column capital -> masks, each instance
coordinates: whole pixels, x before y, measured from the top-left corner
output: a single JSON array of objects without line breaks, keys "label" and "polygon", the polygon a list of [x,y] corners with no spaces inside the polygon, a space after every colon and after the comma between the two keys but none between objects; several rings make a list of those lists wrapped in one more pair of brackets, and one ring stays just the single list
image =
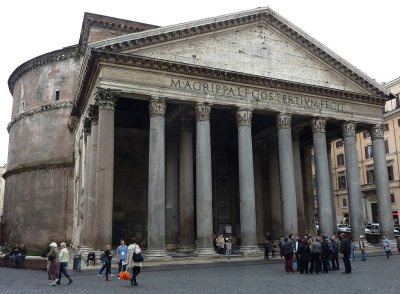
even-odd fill
[{"label": "column capital", "polygon": [[279,131],[279,129],[290,129],[291,127],[291,114],[287,113],[279,113],[276,119],[276,123]]},{"label": "column capital", "polygon": [[120,90],[112,90],[108,88],[106,89],[98,87],[95,95],[95,99],[98,104],[99,110],[107,109],[110,110],[115,110],[115,107],[118,96],[121,92]]},{"label": "column capital", "polygon": [[318,132],[325,133],[326,123],[326,119],[322,118],[316,118],[312,120],[312,131],[313,133]]},{"label": "column capital", "polygon": [[252,120],[252,111],[249,109],[238,109],[236,114],[237,122],[238,126],[251,126]]},{"label": "column capital", "polygon": [[149,102],[149,113],[150,117],[159,116],[165,116],[166,110],[166,103],[164,99],[162,98],[158,98],[152,97]]},{"label": "column capital", "polygon": [[90,104],[92,105],[89,105],[86,111],[85,117],[86,116],[87,116],[91,122],[91,124],[97,124],[98,120],[98,105],[94,104]]},{"label": "column capital", "polygon": [[370,132],[369,130],[371,137],[372,140],[379,139],[383,139],[384,135],[384,129],[382,124],[377,124],[370,127]]},{"label": "column capital", "polygon": [[85,134],[88,135],[91,133],[91,120],[89,116],[85,116],[83,119],[83,129]]},{"label": "column capital", "polygon": [[205,121],[210,119],[211,105],[207,103],[197,103],[195,107],[196,120],[199,121]]},{"label": "column capital", "polygon": [[355,137],[356,133],[356,123],[352,122],[344,122],[342,125],[343,138],[344,137]]}]

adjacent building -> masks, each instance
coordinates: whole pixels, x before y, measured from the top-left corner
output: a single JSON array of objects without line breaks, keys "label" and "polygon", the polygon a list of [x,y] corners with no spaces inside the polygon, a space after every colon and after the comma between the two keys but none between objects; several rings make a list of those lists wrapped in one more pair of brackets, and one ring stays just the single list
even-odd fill
[{"label": "adjacent building", "polygon": [[8,127],[10,138],[5,190],[4,218],[10,241],[29,243],[30,247],[42,246],[50,241],[73,240],[74,244],[101,249],[107,244],[117,244],[120,238],[135,239],[144,244],[147,258],[167,258],[171,249],[199,255],[214,255],[212,236],[218,232],[231,232],[243,254],[259,254],[258,243],[270,232],[275,239],[293,233],[315,233],[312,152],[313,149],[320,232],[329,236],[336,231],[336,216],[331,190],[331,168],[328,163],[327,142],[343,137],[346,153],[346,177],[352,227],[356,235],[364,231],[364,215],[357,155],[356,132],[370,130],[377,201],[382,233],[393,239],[393,224],[385,150],[382,108],[393,94],[269,7],[251,10],[163,27],[87,13],[84,17],[78,44],[39,56],[24,63],[13,72],[9,80],[9,87],[13,97],[12,119]]}]

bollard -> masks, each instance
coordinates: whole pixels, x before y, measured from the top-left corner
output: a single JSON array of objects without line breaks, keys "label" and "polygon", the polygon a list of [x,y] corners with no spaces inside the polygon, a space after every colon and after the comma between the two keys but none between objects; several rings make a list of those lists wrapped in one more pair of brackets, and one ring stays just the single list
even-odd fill
[{"label": "bollard", "polygon": [[73,270],[76,271],[80,271],[81,269],[81,254],[74,254],[73,259]]}]

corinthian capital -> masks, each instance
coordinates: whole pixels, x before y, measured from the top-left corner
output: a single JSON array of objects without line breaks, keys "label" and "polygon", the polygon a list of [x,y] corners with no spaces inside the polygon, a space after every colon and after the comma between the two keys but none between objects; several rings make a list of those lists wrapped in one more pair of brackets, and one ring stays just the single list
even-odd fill
[{"label": "corinthian capital", "polygon": [[166,110],[166,103],[164,99],[162,98],[153,98],[153,96],[149,102],[149,111],[150,117],[159,116],[165,116]]},{"label": "corinthian capital", "polygon": [[211,105],[209,104],[204,103],[200,103],[195,106],[196,121],[205,121],[210,119]]},{"label": "corinthian capital", "polygon": [[87,135],[91,133],[91,121],[90,117],[86,116],[83,119],[83,128],[86,135]]},{"label": "corinthian capital", "polygon": [[291,114],[285,113],[282,113],[278,114],[276,121],[278,129],[290,129],[291,127]]},{"label": "corinthian capital", "polygon": [[107,109],[110,110],[115,110],[115,106],[118,96],[121,92],[120,90],[114,90],[101,88],[97,88],[95,99],[98,104],[99,110]]},{"label": "corinthian capital", "polygon": [[372,140],[379,139],[383,139],[384,135],[384,129],[382,124],[376,124],[378,125],[374,125],[370,128],[370,132],[371,138]]},{"label": "corinthian capital", "polygon": [[239,109],[236,114],[237,122],[238,126],[251,126],[252,120],[252,111],[248,109]]},{"label": "corinthian capital", "polygon": [[326,121],[326,119],[322,118],[317,118],[312,120],[312,131],[313,133],[318,132],[325,133]]},{"label": "corinthian capital", "polygon": [[342,124],[342,127],[343,137],[355,137],[356,133],[356,124],[353,122],[346,122]]}]

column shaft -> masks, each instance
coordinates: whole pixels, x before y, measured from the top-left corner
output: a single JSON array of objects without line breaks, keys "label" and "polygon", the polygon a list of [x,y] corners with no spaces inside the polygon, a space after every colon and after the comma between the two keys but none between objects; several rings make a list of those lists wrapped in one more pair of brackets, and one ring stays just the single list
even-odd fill
[{"label": "column shaft", "polygon": [[297,207],[298,225],[298,231],[296,232],[299,236],[303,236],[305,232],[305,219],[304,204],[303,181],[301,165],[300,145],[299,138],[299,134],[295,134],[293,142],[293,156],[294,170],[296,177],[295,176],[296,196]]},{"label": "column shaft", "polygon": [[[88,237],[87,233],[88,233],[90,229],[88,225],[89,217],[88,197],[89,189],[89,183],[90,161],[91,137],[91,123],[89,118],[84,118],[84,132],[86,135],[85,147],[84,170],[84,180],[83,187],[84,185],[83,211],[77,216],[80,222],[81,218],[82,220],[81,227],[82,225],[80,240],[82,241],[78,245],[88,245]],[[83,220],[81,217],[81,213],[82,214]]]},{"label": "column shaft", "polygon": [[271,215],[271,222],[272,226],[270,229],[272,233],[272,237],[275,239],[279,239],[283,236],[282,225],[283,227],[282,216],[282,203],[280,185],[279,162],[279,155],[276,142],[272,142],[270,146],[268,157],[269,157],[268,173],[269,193],[269,199]]},{"label": "column shaft", "polygon": [[297,205],[293,156],[291,129],[291,117],[287,114],[281,114],[277,116],[278,134],[279,160],[282,206],[283,234],[287,235],[298,232]]},{"label": "column shaft", "polygon": [[95,236],[97,231],[97,212],[96,189],[96,180],[97,158],[97,150],[98,130],[98,126],[97,115],[96,118],[92,119],[91,132],[91,137],[89,165],[88,191],[87,206],[87,215],[84,216],[87,218],[87,230],[85,234],[87,242],[88,243],[84,244],[91,248],[99,249],[104,247],[104,245],[98,244],[101,247],[96,247],[97,245]]}]

